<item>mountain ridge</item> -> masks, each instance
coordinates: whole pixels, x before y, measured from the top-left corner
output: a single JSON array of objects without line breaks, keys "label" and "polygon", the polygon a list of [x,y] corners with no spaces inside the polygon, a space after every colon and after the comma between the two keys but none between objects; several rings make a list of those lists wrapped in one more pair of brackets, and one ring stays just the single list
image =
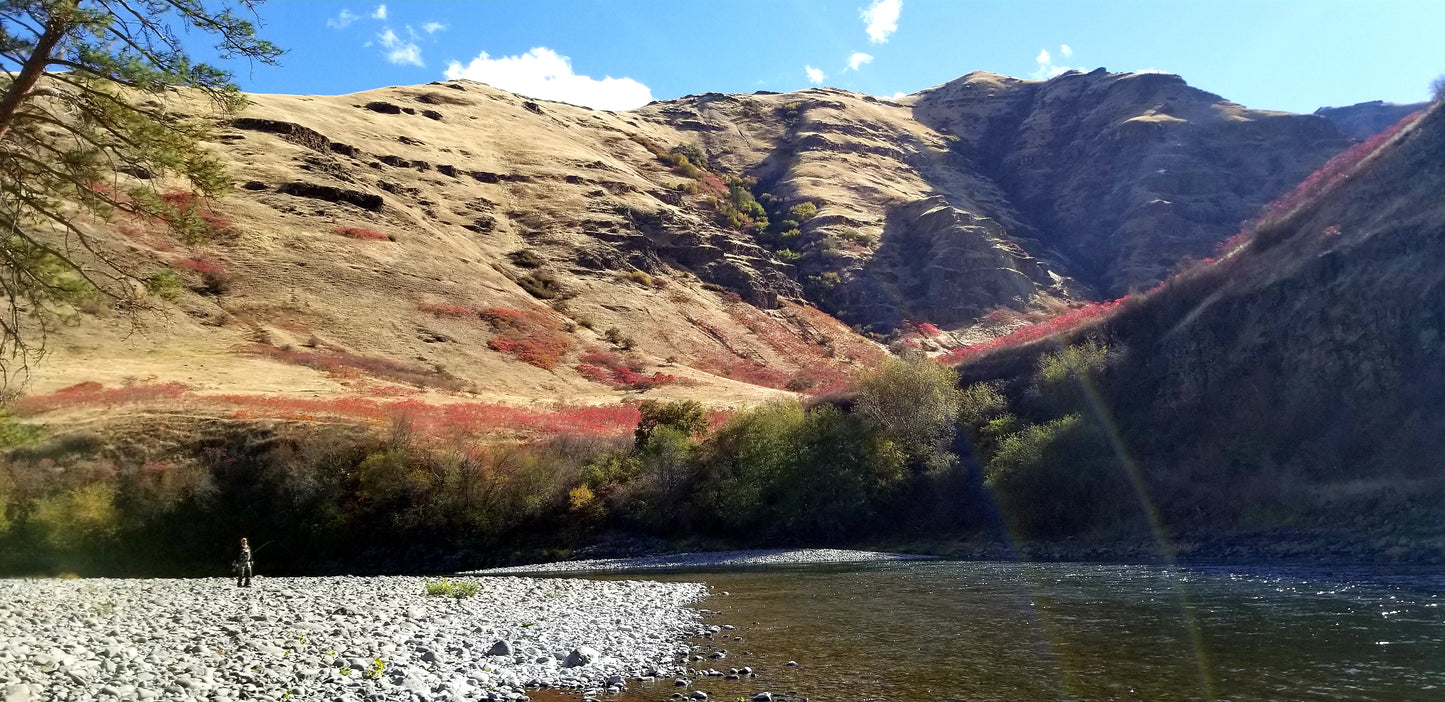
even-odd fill
[{"label": "mountain ridge", "polygon": [[[74,384],[184,383],[198,399],[232,393],[340,398],[369,393],[412,393],[441,404],[463,397],[503,402],[609,403],[639,395],[737,405],[835,384],[882,357],[882,346],[913,324],[931,321],[947,333],[921,342],[935,350],[1007,331],[1013,323],[1161,281],[1184,252],[1202,256],[1271,198],[1349,143],[1322,118],[1247,110],[1168,76],[1094,72],[1038,82],[975,73],[896,101],[825,88],[778,94],[689,96],[618,114],[532,99],[463,80],[382,89],[344,96],[255,95],[243,113],[218,120],[210,147],[228,160],[237,188],[228,199],[200,205],[225,224],[209,244],[185,245],[145,222],[94,222],[90,225],[138,271],[176,272],[187,284],[170,301],[153,294],[149,337],[132,336],[128,316],[102,308],[56,334],[49,363],[37,369],[33,390],[39,394]],[[801,204],[815,209],[792,230],[760,227],[761,211],[777,225]],[[733,197],[757,201],[754,221],[727,220]],[[1113,170],[1154,174],[1143,188],[1100,178]],[[1111,206],[1123,214],[1097,226],[1083,226]],[[1220,175],[1237,163],[1251,167],[1229,179]],[[700,163],[683,169],[678,158],[690,152]],[[1024,186],[1037,175],[1058,186]]]}]

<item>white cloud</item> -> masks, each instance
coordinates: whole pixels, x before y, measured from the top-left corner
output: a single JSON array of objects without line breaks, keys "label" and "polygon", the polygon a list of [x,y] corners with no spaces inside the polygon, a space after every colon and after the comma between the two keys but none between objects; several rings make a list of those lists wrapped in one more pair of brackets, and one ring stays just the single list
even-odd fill
[{"label": "white cloud", "polygon": [[1133,71],[1134,73],[1139,74],[1165,74],[1168,72],[1163,70],[1151,67]]},{"label": "white cloud", "polygon": [[432,34],[438,31],[442,31],[448,28],[446,24],[434,21],[432,22],[428,22],[423,25],[423,30],[428,34]]},{"label": "white cloud", "polygon": [[849,69],[856,71],[863,65],[872,62],[874,57],[868,54],[860,52],[855,52],[849,56],[848,63]]},{"label": "white cloud", "polygon": [[375,9],[370,16],[372,19],[383,20],[387,19],[387,8],[385,4],[380,4]]},{"label": "white cloud", "polygon": [[390,62],[397,65],[408,64],[420,67],[424,65],[421,56],[421,50],[416,43],[403,40],[394,33],[392,29],[388,27],[376,38],[387,51],[386,59]]},{"label": "white cloud", "polygon": [[[1077,67],[1056,65],[1048,49],[1041,49],[1035,60],[1037,68],[1030,76],[1036,80],[1044,80],[1052,78],[1071,70],[1083,70]],[[1063,43],[1060,47],[1060,54],[1066,58],[1073,56],[1073,49],[1068,45]]]},{"label": "white cloud", "polygon": [[816,85],[821,84],[826,78],[826,74],[821,70],[813,67],[809,65],[805,65],[805,72],[807,75],[809,82]]},{"label": "white cloud", "polygon": [[524,55],[492,58],[484,51],[465,65],[455,61],[451,62],[445,72],[446,79],[471,79],[505,90],[540,99],[553,100],[607,110],[626,110],[642,106],[653,100],[649,87],[631,78],[613,78],[609,76],[601,80],[574,73],[570,59],[544,47],[535,47]]},{"label": "white cloud", "polygon": [[347,10],[343,9],[337,17],[327,19],[326,24],[328,27],[336,29],[343,29],[359,17]]},{"label": "white cloud", "polygon": [[875,43],[881,43],[886,42],[889,36],[897,30],[897,24],[901,11],[902,0],[876,0],[866,9],[861,11],[861,15],[866,24],[866,30],[870,40]]}]

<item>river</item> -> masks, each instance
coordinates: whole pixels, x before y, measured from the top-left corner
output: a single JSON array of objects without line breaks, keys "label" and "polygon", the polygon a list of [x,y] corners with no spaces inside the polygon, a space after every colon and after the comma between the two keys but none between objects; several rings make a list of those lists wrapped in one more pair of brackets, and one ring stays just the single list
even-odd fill
[{"label": "river", "polygon": [[[791,692],[814,701],[1096,700],[1445,700],[1445,570],[1314,567],[1183,567],[1067,563],[933,562],[822,566],[636,576],[649,579],[706,581],[716,593],[702,604],[709,624],[736,626],[700,643],[700,655],[726,648],[726,658],[692,663],[698,669],[754,668],[760,676],[735,682],[716,677],[695,679],[690,689],[707,691],[713,701]],[[631,702],[663,701],[678,690],[670,679],[639,686],[610,699]],[[534,700],[567,699],[542,691]]]}]

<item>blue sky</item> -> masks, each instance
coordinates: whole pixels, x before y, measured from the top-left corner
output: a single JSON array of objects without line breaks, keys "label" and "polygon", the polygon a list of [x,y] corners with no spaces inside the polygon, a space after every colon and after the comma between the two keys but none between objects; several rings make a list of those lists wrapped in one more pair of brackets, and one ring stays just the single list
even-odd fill
[{"label": "blue sky", "polygon": [[614,109],[700,92],[792,91],[820,84],[883,96],[916,91],[979,69],[1031,79],[1071,68],[1122,71],[1156,70],[1180,74],[1191,84],[1248,106],[1299,112],[1375,99],[1406,102],[1427,99],[1430,81],[1445,71],[1445,0],[1113,0],[1027,0],[983,2],[960,0],[749,0],[734,2],[691,0],[538,0],[355,2],[339,1],[274,1],[261,6],[262,35],[289,50],[281,68],[231,65],[242,88],[253,92],[335,94],[463,76],[534,96]]}]

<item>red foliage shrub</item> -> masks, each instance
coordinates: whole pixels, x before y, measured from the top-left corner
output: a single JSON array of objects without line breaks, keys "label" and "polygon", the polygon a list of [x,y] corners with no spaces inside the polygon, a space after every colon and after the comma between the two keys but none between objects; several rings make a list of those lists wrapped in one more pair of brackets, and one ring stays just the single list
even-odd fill
[{"label": "red foliage shrub", "polygon": [[714,357],[697,362],[694,367],[712,374],[751,384],[784,390],[792,376],[788,373],[755,362],[733,357]]},{"label": "red foliage shrub", "polygon": [[641,372],[644,367],[642,360],[634,356],[623,356],[617,353],[605,352],[591,352],[582,356],[580,360],[584,363],[609,369],[625,369],[635,372]]},{"label": "red foliage shrub", "polygon": [[392,241],[391,237],[385,234],[370,229],[353,227],[342,227],[334,230],[334,233],[351,238],[360,240],[383,241]]},{"label": "red foliage shrub", "polygon": [[977,357],[998,349],[1016,346],[1047,338],[1060,333],[1074,329],[1084,324],[1106,317],[1122,304],[1128,298],[1122,298],[1111,301],[1093,303],[1075,308],[1042,322],[1020,328],[1008,334],[987,341],[956,348],[939,357],[940,363],[957,364]]},{"label": "red foliage shrub", "polygon": [[699,181],[699,192],[705,195],[709,195],[720,198],[725,198],[729,197],[729,189],[722,179],[715,175],[711,174],[705,174]]},{"label": "red foliage shrub", "polygon": [[525,313],[503,308],[491,307],[476,311],[480,318],[490,323],[495,327],[500,328],[504,327],[519,330],[526,330],[529,325]]},{"label": "red foliage shrub", "polygon": [[400,415],[409,419],[415,432],[433,436],[448,436],[506,431],[534,434],[558,434],[611,435],[631,433],[639,419],[638,409],[627,405],[580,406],[557,405],[544,409],[528,409],[489,403],[462,402],[434,404],[415,399],[386,401],[354,396],[323,399],[252,395],[216,395],[197,398],[213,403],[237,407],[232,417],[241,418],[261,417],[298,420],[312,420],[328,418],[358,420],[384,425]]},{"label": "red foliage shrub", "polygon": [[691,384],[696,382],[686,378],[680,378],[659,371],[650,376],[642,374],[644,365],[640,359],[607,352],[594,352],[583,355],[576,369],[585,379],[621,389],[646,390],[656,386],[676,383]]},{"label": "red foliage shrub", "polygon": [[1364,160],[1405,129],[1412,125],[1424,112],[1420,111],[1407,116],[1387,129],[1339,154],[1328,161],[1289,192],[1277,199],[1266,208],[1265,218],[1278,218],[1289,214],[1304,204],[1348,178]]},{"label": "red foliage shrub", "polygon": [[557,326],[556,322],[542,314],[534,311],[522,312],[494,307],[480,310],[476,313],[492,326],[496,336],[488,341],[489,348],[510,355],[531,365],[550,370],[556,367],[571,346],[571,337]]},{"label": "red foliage shrub", "polygon": [[163,203],[168,207],[175,211],[175,215],[163,216],[166,221],[173,222],[181,217],[194,216],[200,220],[209,234],[223,233],[231,230],[233,225],[229,219],[215,212],[208,203],[198,201],[194,194],[189,191],[174,191],[165,193],[160,196]]},{"label": "red foliage shrub", "polygon": [[45,394],[20,398],[11,407],[19,415],[35,415],[61,409],[100,405],[111,406],[179,398],[189,387],[178,382],[136,384],[107,390],[100,382],[86,381]]},{"label": "red foliage shrub", "polygon": [[227,270],[225,265],[217,261],[209,259],[192,257],[178,259],[172,262],[172,266],[201,274],[225,274]]},{"label": "red foliage shrub", "polygon": [[937,326],[926,322],[918,323],[917,327],[919,332],[926,337],[931,338],[935,338],[940,336],[944,333]]}]

